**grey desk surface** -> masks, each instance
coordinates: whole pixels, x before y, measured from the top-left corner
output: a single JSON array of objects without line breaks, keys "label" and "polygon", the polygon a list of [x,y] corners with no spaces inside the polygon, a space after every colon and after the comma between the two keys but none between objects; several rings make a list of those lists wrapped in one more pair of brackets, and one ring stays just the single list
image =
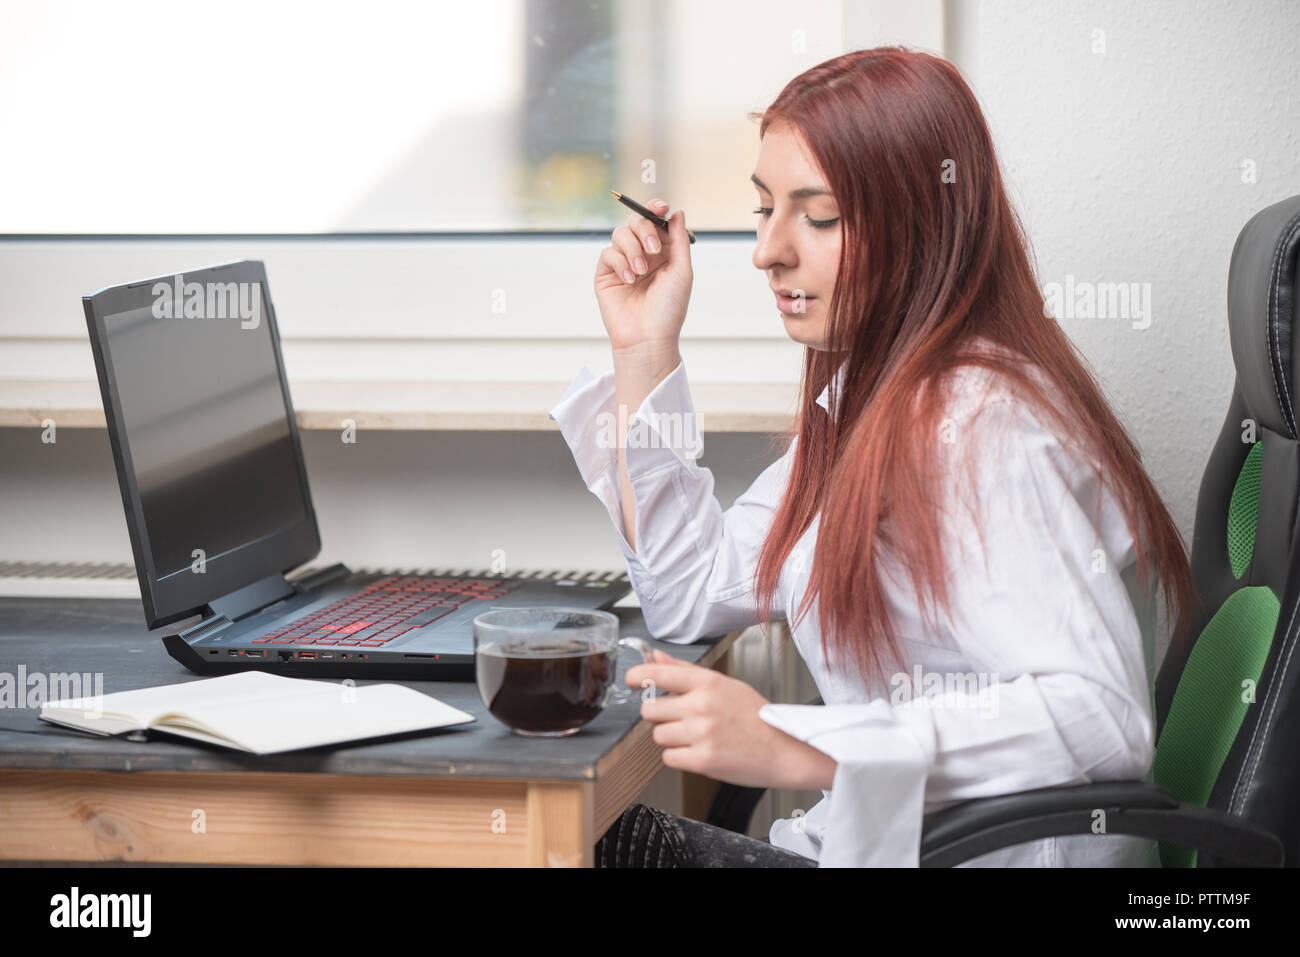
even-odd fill
[{"label": "grey desk surface", "polygon": [[[24,687],[13,687],[22,707],[0,707],[0,769],[242,772],[255,771],[371,775],[447,776],[573,780],[594,780],[598,762],[639,723],[640,696],[610,707],[575,735],[559,739],[530,739],[513,734],[486,711],[472,682],[411,681],[403,683],[476,716],[473,724],[341,745],[259,756],[151,732],[147,742],[99,736],[40,721],[38,708],[26,707]],[[27,674],[101,673],[104,694],[199,679],[166,654],[160,638],[179,626],[147,631],[140,601],[98,599],[0,598],[0,670],[16,682],[21,665]],[[722,638],[709,638],[685,645],[650,640],[651,644],[685,660],[698,661]],[[639,608],[618,608],[622,634],[649,638]],[[634,652],[620,655],[618,679],[640,659]],[[377,682],[357,680],[358,686]]]}]

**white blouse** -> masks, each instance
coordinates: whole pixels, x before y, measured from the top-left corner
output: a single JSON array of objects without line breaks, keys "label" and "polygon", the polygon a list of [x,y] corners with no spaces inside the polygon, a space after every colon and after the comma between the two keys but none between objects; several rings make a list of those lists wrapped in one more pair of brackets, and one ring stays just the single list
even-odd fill
[{"label": "white blouse", "polygon": [[[967,366],[959,373],[941,451],[968,443],[976,455],[983,552],[971,513],[950,496],[945,528],[951,608],[925,623],[909,578],[888,560],[882,570],[907,668],[884,684],[822,658],[816,602],[790,631],[825,704],[768,704],[759,717],[837,760],[831,790],[807,813],[773,822],[769,841],[832,866],[917,866],[923,814],[963,801],[1039,788],[1112,780],[1149,780],[1153,756],[1154,604],[1135,582],[1135,546],[1118,505],[1089,467],[983,371]],[[752,578],[760,549],[784,490],[797,440],[724,512],[713,493],[714,475],[695,460],[701,450],[683,361],[626,420],[646,441],[629,438],[625,459],[636,504],[636,551],[622,534],[613,371],[596,378],[585,365],[548,415],[557,422],[587,488],[606,505],[651,636],[681,644],[759,623]],[[1154,840],[1101,833],[1035,840],[967,861],[972,866],[1160,866]],[[793,619],[806,587],[819,523],[815,519],[784,565],[774,609]],[[828,413],[828,387],[816,401]]]}]

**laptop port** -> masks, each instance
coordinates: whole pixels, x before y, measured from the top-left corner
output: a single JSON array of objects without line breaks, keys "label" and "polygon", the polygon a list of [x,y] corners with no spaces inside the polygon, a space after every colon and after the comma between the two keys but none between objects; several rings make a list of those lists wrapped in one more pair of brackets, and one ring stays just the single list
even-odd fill
[{"label": "laptop port", "polygon": [[279,662],[288,661],[291,657],[291,653],[287,651],[278,651],[277,653]]},{"label": "laptop port", "polygon": [[302,659],[314,659],[317,655],[313,652],[307,652],[298,652],[296,655],[297,658]]},{"label": "laptop port", "polygon": [[331,659],[334,657],[334,653],[330,652],[323,652],[318,656],[322,659]]},{"label": "laptop port", "polygon": [[265,650],[246,650],[241,653],[246,657],[264,658],[266,654]]}]

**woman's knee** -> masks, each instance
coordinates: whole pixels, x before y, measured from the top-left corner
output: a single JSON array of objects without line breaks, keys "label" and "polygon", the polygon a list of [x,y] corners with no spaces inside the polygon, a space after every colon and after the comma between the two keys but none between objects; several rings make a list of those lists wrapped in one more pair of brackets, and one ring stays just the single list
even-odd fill
[{"label": "woman's knee", "polygon": [[709,824],[677,816],[643,804],[634,804],[610,827],[595,848],[595,867],[677,868],[716,867],[817,867],[817,861],[784,849],[773,847],[770,843]]},{"label": "woman's knee", "polygon": [[595,846],[594,863],[596,867],[655,868],[684,866],[679,849],[671,831],[671,826],[662,813],[646,805],[638,803],[631,806],[613,823]]}]

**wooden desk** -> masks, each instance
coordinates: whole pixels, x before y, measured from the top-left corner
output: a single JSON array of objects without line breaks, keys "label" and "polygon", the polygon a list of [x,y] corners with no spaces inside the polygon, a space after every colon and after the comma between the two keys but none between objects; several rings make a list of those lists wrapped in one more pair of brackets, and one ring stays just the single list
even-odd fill
[{"label": "wooden desk", "polygon": [[[0,707],[0,860],[97,861],[283,865],[517,866],[591,866],[594,843],[663,767],[650,724],[639,719],[639,697],[610,707],[575,736],[552,740],[527,739],[509,732],[481,705],[474,683],[409,681],[409,685],[475,715],[474,725],[262,757],[162,736],[143,742],[97,737],[39,721],[39,707]],[[165,654],[159,632],[146,632],[138,600],[5,598],[0,600],[0,669],[17,693],[20,666],[26,674],[101,673],[105,693],[198,679]],[[651,641],[679,657],[716,668],[740,632],[684,646]],[[621,607],[622,633],[649,637],[638,609]],[[619,678],[637,656],[621,656]]]}]

